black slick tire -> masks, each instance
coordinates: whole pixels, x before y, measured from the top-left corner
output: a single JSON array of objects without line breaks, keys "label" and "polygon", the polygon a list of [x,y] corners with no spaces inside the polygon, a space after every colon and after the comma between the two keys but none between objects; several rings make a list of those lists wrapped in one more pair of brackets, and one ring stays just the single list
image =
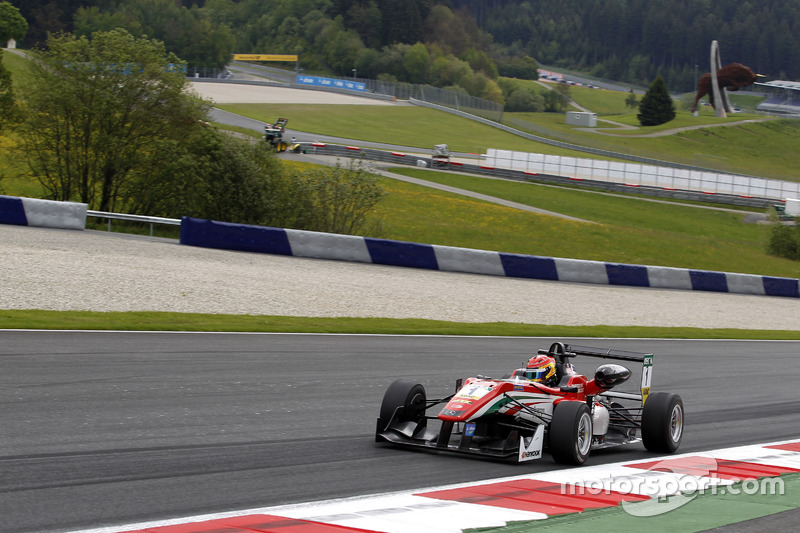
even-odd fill
[{"label": "black slick tire", "polygon": [[386,428],[391,422],[405,422],[409,421],[418,422],[424,417],[426,404],[426,395],[424,387],[420,384],[406,379],[398,379],[391,384],[386,391],[381,406],[378,427]]},{"label": "black slick tire", "polygon": [[591,447],[592,433],[592,417],[588,407],[584,402],[566,401],[561,401],[554,408],[552,421],[549,428],[549,439],[548,443],[550,452],[556,462],[569,465],[581,465],[586,461]]},{"label": "black slick tire", "polygon": [[658,453],[672,453],[678,449],[682,440],[684,424],[684,410],[681,398],[677,394],[662,392],[657,392],[649,395],[642,410],[642,440],[645,447],[648,451]]}]

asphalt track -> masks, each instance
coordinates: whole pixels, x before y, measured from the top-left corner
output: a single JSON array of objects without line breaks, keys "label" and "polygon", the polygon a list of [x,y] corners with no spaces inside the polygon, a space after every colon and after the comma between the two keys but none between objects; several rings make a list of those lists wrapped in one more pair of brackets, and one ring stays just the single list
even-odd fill
[{"label": "asphalt track", "polygon": [[[548,346],[552,339],[258,334],[1,331],[0,344],[0,532],[54,532],[414,488],[554,469],[551,459],[520,465],[401,450],[373,443],[375,419],[385,387],[396,377],[419,378],[432,395],[449,393],[456,378],[479,373],[499,375],[518,365],[535,349]],[[584,344],[656,353],[653,389],[680,393],[686,405],[687,423],[682,453],[796,437],[800,421],[793,392],[800,374],[800,342],[685,341],[675,340],[580,340]],[[594,454],[590,464],[652,457],[637,446]],[[599,361],[577,362],[580,371],[592,371]]]}]

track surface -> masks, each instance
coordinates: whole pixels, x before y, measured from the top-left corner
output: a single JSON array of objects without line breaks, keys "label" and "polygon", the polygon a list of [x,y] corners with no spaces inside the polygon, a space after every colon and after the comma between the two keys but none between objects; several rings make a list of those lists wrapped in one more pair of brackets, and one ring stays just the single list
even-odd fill
[{"label": "track surface", "polygon": [[[554,469],[550,458],[525,466],[406,451],[373,443],[375,419],[385,387],[396,377],[420,378],[431,396],[450,393],[456,378],[476,374],[500,375],[513,368],[553,339],[304,335],[59,332],[2,331],[0,343],[0,532],[51,532],[429,486]],[[686,405],[687,423],[683,452],[797,437],[800,417],[791,394],[800,376],[800,342],[755,342],[592,339],[578,343],[656,353],[654,389],[680,393]],[[650,457],[637,446],[593,455],[590,464]],[[579,371],[591,372],[600,360],[576,361]]]}]

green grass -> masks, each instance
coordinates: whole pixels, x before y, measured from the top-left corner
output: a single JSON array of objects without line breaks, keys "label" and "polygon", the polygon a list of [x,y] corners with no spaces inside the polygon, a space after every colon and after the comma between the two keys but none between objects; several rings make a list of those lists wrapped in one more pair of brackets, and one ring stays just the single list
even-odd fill
[{"label": "green grass", "polygon": [[199,331],[382,334],[419,334],[442,335],[573,337],[658,338],[759,339],[800,340],[800,331],[768,331],[727,329],[663,328],[632,326],[557,326],[500,322],[490,323],[464,323],[416,319],[354,318],[331,318],[177,313],[153,312],[97,312],[26,310],[0,310],[0,329],[126,330],[135,331]]},{"label": "green grass", "polygon": [[680,204],[647,201],[640,198],[609,195],[580,190],[403,167],[390,169],[396,173],[461,188],[576,217],[596,223],[583,223],[523,211],[401,182],[384,182],[391,192],[382,202],[377,216],[382,217],[385,237],[394,239],[534,255],[639,264],[644,264],[800,278],[800,263],[767,255],[765,249],[768,226],[742,222],[746,212],[704,209]]},{"label": "green grass", "polygon": [[[599,118],[609,115],[620,115],[631,111],[626,106],[625,101],[628,97],[630,93],[603,89],[593,89],[585,87],[580,87],[572,86],[570,89],[570,96],[575,102],[597,114]],[[642,98],[638,94],[637,98]]]},{"label": "green grass", "polygon": [[[520,151],[541,151],[541,147],[546,146],[477,122],[470,121],[444,112],[415,106],[376,106],[309,104],[223,104],[216,106],[221,109],[264,122],[272,122],[279,116],[290,117],[289,127],[296,130],[351,139],[391,144],[419,148],[422,153],[429,154],[435,144],[447,144],[451,151],[471,153],[485,153],[488,148],[502,147]],[[546,152],[561,155],[575,155],[580,152],[561,149]]]},{"label": "green grass", "polygon": [[[783,120],[681,132],[661,137],[633,137],[689,126],[737,122],[763,116],[737,114],[727,119],[719,119],[705,111],[699,118],[681,111],[675,120],[665,125],[628,131],[612,131],[613,135],[600,135],[567,125],[564,114],[548,113],[506,113],[504,121],[519,129],[526,129],[510,120],[520,119],[550,131],[552,137],[576,144],[663,160],[714,167],[719,170],[800,182],[800,150],[795,149],[800,141],[800,125],[797,121]],[[600,157],[539,143],[440,111],[416,107],[250,104],[223,104],[219,108],[265,122],[274,121],[277,116],[290,116],[290,128],[301,131],[419,148],[422,153],[428,153],[434,144],[447,144],[454,152],[483,153],[490,148],[579,157]],[[606,117],[619,122],[636,125],[636,112]],[[542,136],[542,130],[532,132]],[[599,127],[608,126],[599,121]]]},{"label": "green grass", "polygon": [[[635,114],[613,115],[604,118],[638,128],[634,130],[604,129],[609,135],[601,135],[567,125],[564,116],[548,113],[524,113],[506,114],[510,118],[520,119],[549,129],[562,140],[576,144],[668,161],[672,161],[701,166],[710,166],[722,171],[790,181],[800,181],[800,150],[796,149],[800,141],[800,121],[775,119],[763,122],[719,126],[747,120],[762,120],[764,116],[739,113],[725,119],[708,116],[694,117],[687,112],[679,112],[676,119],[664,125],[645,128],[639,127]],[[643,136],[697,125],[712,126],[693,130],[677,131],[661,136]],[[598,128],[613,128],[614,126],[598,120]],[[513,123],[514,127],[525,129],[521,124]],[[594,157],[583,153],[580,157]]]},{"label": "green grass", "polygon": [[20,82],[29,79],[31,71],[31,64],[29,60],[15,53],[5,51],[1,51],[4,66],[12,73],[12,80],[15,90],[20,89]]}]

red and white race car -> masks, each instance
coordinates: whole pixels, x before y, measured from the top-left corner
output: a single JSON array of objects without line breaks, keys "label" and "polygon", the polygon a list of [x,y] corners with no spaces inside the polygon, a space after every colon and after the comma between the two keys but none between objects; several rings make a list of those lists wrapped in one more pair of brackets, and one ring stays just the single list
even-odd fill
[{"label": "red and white race car", "polygon": [[[495,458],[515,458],[520,462],[541,458],[546,448],[557,463],[583,465],[592,450],[639,442],[652,452],[671,453],[678,449],[683,436],[684,410],[681,398],[676,393],[650,392],[654,355],[650,354],[563,344],[553,343],[548,350],[540,350],[525,366],[500,379],[479,376],[457,381],[455,394],[429,401],[422,384],[403,379],[394,381],[385,392],[377,423],[376,441],[440,451],[457,452]],[[593,357],[642,363],[641,387],[632,393],[617,390],[633,373],[621,364],[602,364],[591,378],[575,373],[571,361],[577,357]],[[432,407],[440,410],[437,414],[427,414]]]}]

